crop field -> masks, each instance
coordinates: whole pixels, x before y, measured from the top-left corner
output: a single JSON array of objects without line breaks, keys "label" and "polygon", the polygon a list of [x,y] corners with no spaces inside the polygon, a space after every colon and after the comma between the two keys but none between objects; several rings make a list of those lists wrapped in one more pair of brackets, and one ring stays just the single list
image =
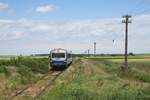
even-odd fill
[{"label": "crop field", "polygon": [[[95,59],[95,58],[99,59],[103,59],[114,62],[123,63],[124,61],[124,57],[122,56],[106,56],[102,57],[90,57],[91,59]],[[150,57],[148,54],[147,56],[143,55],[144,56],[129,56],[128,59],[129,62],[149,62],[150,61]]]},{"label": "crop field", "polygon": [[[143,56],[133,56],[129,57],[129,70],[127,74],[122,73],[121,66],[123,66],[123,57],[121,56],[114,57],[110,56],[104,57],[92,57],[88,58],[84,57],[75,57],[72,64],[59,78],[55,80],[53,84],[45,91],[42,94],[37,100],[144,100],[142,99],[150,100],[150,56]],[[8,99],[11,94],[14,93],[28,85],[32,84],[40,78],[49,71],[48,68],[48,57],[12,57],[6,60],[4,57],[0,59],[0,80],[0,100]],[[30,98],[24,98],[24,100],[33,100]]]},{"label": "crop field", "polygon": [[[150,62],[150,59],[130,59],[127,61],[132,62]],[[118,62],[123,63],[124,61],[124,59],[109,59],[109,61],[116,62]]]}]

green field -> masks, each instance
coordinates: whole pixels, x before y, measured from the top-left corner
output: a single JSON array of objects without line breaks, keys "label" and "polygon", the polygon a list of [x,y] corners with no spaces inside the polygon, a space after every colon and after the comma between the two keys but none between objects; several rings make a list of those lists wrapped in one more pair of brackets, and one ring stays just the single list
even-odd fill
[{"label": "green field", "polygon": [[[144,61],[145,60],[140,58],[139,60],[143,60],[139,62],[137,61],[130,61],[129,64],[129,71],[127,74],[123,74],[121,70],[121,68],[122,64],[120,62],[116,61],[117,62],[113,61],[113,57],[104,57],[106,58],[101,57],[98,57],[94,58],[86,58],[76,59],[73,64],[67,71],[68,72],[64,73],[63,77],[56,81],[54,86],[51,90],[50,88],[48,92],[39,99],[44,100],[134,100],[142,98],[150,98],[150,62]],[[124,60],[121,58],[117,58],[116,56],[115,60]],[[146,57],[141,57],[144,58]]]},{"label": "green field", "polygon": [[[147,98],[146,100],[150,98],[150,56],[149,56],[143,55],[145,56],[130,56],[128,60],[129,60],[129,69],[127,73],[123,73],[121,69],[124,60],[122,56],[114,56],[116,57],[109,56],[101,57],[103,56],[86,58],[84,57],[78,57],[74,58],[73,64],[62,74],[62,76],[55,81],[52,87],[51,87],[46,91],[44,93],[39,99],[40,100],[137,100],[143,98]],[[0,94],[0,99],[4,99],[13,92],[15,92],[17,89],[22,88],[27,85],[37,80],[44,74],[48,72],[48,58],[46,57],[24,57],[20,56],[22,57],[7,58],[3,57],[0,59],[0,89],[1,87]]]}]

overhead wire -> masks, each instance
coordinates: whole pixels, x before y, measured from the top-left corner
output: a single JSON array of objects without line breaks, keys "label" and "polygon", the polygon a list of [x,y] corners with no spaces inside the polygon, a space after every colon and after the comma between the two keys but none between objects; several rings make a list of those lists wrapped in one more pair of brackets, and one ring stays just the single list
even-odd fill
[{"label": "overhead wire", "polygon": [[138,0],[139,2],[138,1],[132,9],[131,9],[129,13],[131,13],[131,14],[135,12],[136,11],[140,10],[141,9],[145,6],[147,5],[147,4],[146,0]]},{"label": "overhead wire", "polygon": [[141,15],[145,13],[150,12],[150,8],[148,9],[146,9],[140,12],[135,13],[134,12],[133,17],[139,16],[137,15]]},{"label": "overhead wire", "polygon": [[[131,16],[132,15],[132,17],[135,17],[139,15],[141,15],[147,12],[150,12],[150,8],[144,9],[143,8],[145,8],[146,6],[150,5],[150,1],[149,0],[140,0],[139,3],[137,3],[137,5],[134,7],[134,9],[130,11]],[[142,9],[142,10],[141,10]]]}]

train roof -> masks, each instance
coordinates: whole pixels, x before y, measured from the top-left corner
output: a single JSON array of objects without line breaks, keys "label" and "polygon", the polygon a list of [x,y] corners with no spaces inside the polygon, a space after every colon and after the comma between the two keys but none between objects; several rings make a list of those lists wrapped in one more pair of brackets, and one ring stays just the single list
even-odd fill
[{"label": "train roof", "polygon": [[51,52],[56,53],[67,53],[65,52],[71,53],[71,51],[67,51],[66,49],[58,48],[51,50]]}]

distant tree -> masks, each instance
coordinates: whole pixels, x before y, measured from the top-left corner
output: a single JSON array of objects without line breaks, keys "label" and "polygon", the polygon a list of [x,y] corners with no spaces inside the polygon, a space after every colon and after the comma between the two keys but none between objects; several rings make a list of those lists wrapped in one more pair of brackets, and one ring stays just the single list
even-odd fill
[{"label": "distant tree", "polygon": [[131,56],[135,56],[135,54],[131,52],[128,54]]},{"label": "distant tree", "polygon": [[99,55],[104,56],[106,55],[102,53],[102,54]]}]

